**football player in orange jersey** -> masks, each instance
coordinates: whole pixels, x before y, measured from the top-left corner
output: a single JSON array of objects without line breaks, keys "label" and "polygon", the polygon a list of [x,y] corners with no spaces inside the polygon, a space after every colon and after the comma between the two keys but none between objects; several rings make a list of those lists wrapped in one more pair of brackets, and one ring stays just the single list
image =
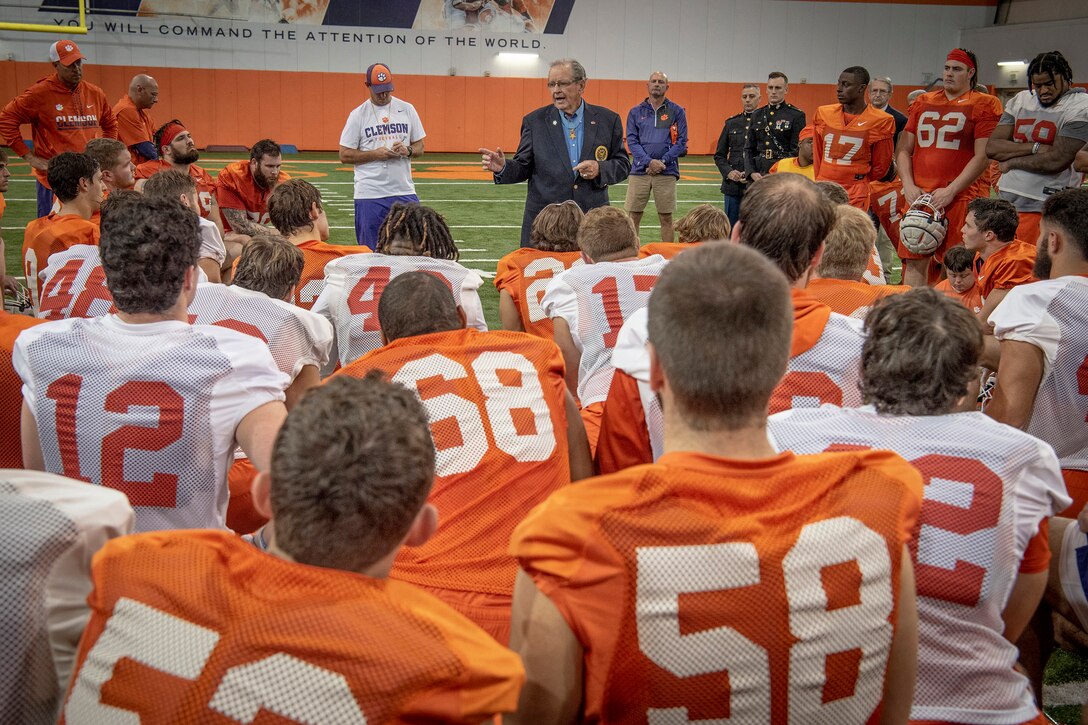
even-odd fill
[{"label": "football player in orange jersey", "polygon": [[223,528],[228,497],[227,472],[237,441],[260,470],[266,470],[272,439],[286,414],[283,401],[288,378],[277,369],[266,344],[234,330],[208,325],[199,329],[188,323],[186,308],[196,291],[199,236],[195,215],[173,200],[141,198],[126,202],[104,218],[101,258],[108,288],[118,313],[89,319],[77,318],[54,321],[25,330],[16,341],[12,364],[25,383],[21,428],[25,467],[57,473],[124,491],[137,511],[137,531],[174,528]]},{"label": "football player in orange jersey", "polygon": [[39,272],[47,266],[49,256],[77,244],[97,244],[100,236],[99,228],[89,220],[99,210],[105,194],[105,185],[102,181],[102,173],[96,162],[84,153],[62,152],[49,160],[49,187],[60,202],[58,211],[31,221],[24,231],[22,254],[26,284],[32,295],[34,308],[37,309],[41,291]]},{"label": "football player in orange jersey", "polygon": [[155,131],[153,138],[155,146],[159,153],[159,158],[139,164],[136,170],[137,190],[141,189],[143,181],[159,171],[170,169],[174,169],[192,176],[197,186],[200,213],[202,217],[211,221],[223,232],[223,224],[215,195],[215,181],[205,169],[195,163],[201,157],[191,134],[179,120],[173,119]]},{"label": "football player in orange jersey", "polygon": [[1018,657],[1016,642],[1037,608],[1046,584],[1050,555],[1047,539],[1047,519],[1070,503],[1053,449],[1042,440],[997,423],[974,410],[973,384],[983,343],[981,331],[971,312],[932,289],[921,288],[880,301],[866,318],[867,337],[862,361],[862,389],[867,408],[843,409],[832,406],[779,413],[768,420],[768,430],[778,449],[806,455],[831,450],[887,449],[906,457],[923,475],[926,483],[917,538],[911,542],[917,581],[919,629],[918,676],[911,715],[914,722],[1021,724],[1044,725],[1027,678],[1013,667]]},{"label": "football player in orange jersey", "polygon": [[895,121],[889,114],[872,108],[867,102],[866,91],[870,78],[867,70],[859,65],[844,70],[839,76],[836,91],[838,103],[819,107],[814,120],[813,160],[815,179],[839,182],[846,188],[852,205],[867,212],[870,205],[870,182],[884,180],[891,170],[894,147]]},{"label": "football player in orange jersey", "polygon": [[162,722],[251,721],[263,711],[296,722],[359,723],[431,722],[477,724],[515,707],[525,675],[517,657],[441,602],[411,586],[386,578],[399,549],[423,545],[434,532],[438,514],[426,500],[434,478],[436,454],[427,427],[427,412],[407,389],[374,376],[361,380],[341,378],[312,391],[293,411],[277,437],[269,471],[258,478],[254,497],[275,522],[266,552],[229,532],[203,531],[160,532],[128,537],[105,546],[93,565],[94,589],[88,601],[91,613],[60,722],[73,724],[127,716]]},{"label": "football player in orange jersey", "polygon": [[[147,197],[177,200],[197,217],[201,240],[198,256],[198,265],[212,283],[229,281],[233,258],[228,253],[227,246],[214,223],[200,215],[195,180],[189,175],[173,169],[169,169],[155,173],[143,186],[143,192]],[[232,245],[232,249],[240,249],[239,245]]]},{"label": "football player in orange jersey", "polygon": [[[829,306],[807,295],[806,290],[823,253],[824,241],[836,223],[835,208],[817,185],[796,174],[773,174],[752,183],[742,202],[738,224],[733,228],[732,241],[754,248],[768,256],[791,281],[794,306],[795,328],[786,374],[771,395],[771,413],[796,407],[815,407],[827,402],[851,408],[862,404],[857,382],[863,339],[862,322],[833,312]],[[612,358],[615,368],[603,409],[600,435],[595,453],[599,472],[611,472],[657,459],[662,449],[662,421],[659,401],[650,388],[646,314],[644,308],[631,315],[618,334]]]},{"label": "football player in orange jersey", "polygon": [[730,239],[731,227],[728,217],[722,209],[709,204],[700,204],[691,209],[676,225],[677,242],[653,242],[640,246],[639,257],[644,258],[658,254],[670,260],[684,250],[702,242],[711,241],[724,241]]},{"label": "football player in orange jersey", "polygon": [[905,292],[911,288],[905,286],[873,285],[861,280],[876,244],[877,232],[868,214],[850,205],[840,205],[836,207],[836,222],[825,242],[824,250],[814,278],[810,280],[805,290],[809,296],[828,305],[834,312],[863,320],[873,303],[884,296]]},{"label": "football player in orange jersey", "polygon": [[1001,199],[977,198],[968,203],[968,211],[961,231],[965,248],[977,254],[975,263],[980,265],[977,282],[983,305],[978,316],[987,334],[992,330],[986,320],[1013,287],[1036,281],[1033,271],[1036,258],[1036,245],[1015,238],[1018,221],[1018,215],[1012,203]]},{"label": "football player in orange jersey", "polygon": [[304,259],[303,273],[293,295],[293,303],[309,311],[325,286],[325,266],[328,262],[350,254],[370,252],[366,247],[327,244],[330,233],[327,216],[322,205],[320,191],[307,181],[300,179],[290,179],[278,185],[267,198],[270,222],[280,233],[302,251]]},{"label": "football player in orange jersey", "polygon": [[1018,286],[1010,290],[989,319],[1001,348],[997,382],[985,413],[1000,421],[1018,427],[1049,442],[1057,451],[1074,504],[1063,516],[1077,515],[1088,503],[1088,350],[1085,312],[1088,308],[1088,190],[1066,190],[1050,196],[1044,204],[1034,274],[1042,281]]},{"label": "football player in orange jersey", "polygon": [[509,550],[522,564],[516,584],[511,645],[526,665],[527,683],[514,723],[644,722],[649,711],[663,722],[711,721],[844,723],[905,722],[914,686],[917,637],[914,584],[908,543],[917,521],[922,493],[922,477],[905,460],[888,452],[856,451],[804,456],[776,452],[766,431],[768,402],[788,363],[794,325],[789,282],[765,256],[737,245],[705,244],[681,254],[664,269],[649,301],[650,381],[665,413],[665,454],[655,463],[588,480],[554,493],[516,529]]},{"label": "football player in orange jersey", "polygon": [[577,231],[584,214],[576,202],[568,200],[547,205],[534,220],[530,233],[530,246],[520,248],[500,259],[494,281],[499,293],[499,312],[502,329],[527,332],[550,339],[553,334],[552,323],[539,304],[549,280],[574,265],[582,263],[577,243]]},{"label": "football player in orange jersey", "polygon": [[97,162],[102,172],[102,180],[106,187],[106,195],[118,189],[132,189],[135,183],[135,167],[132,162],[131,154],[120,140],[105,138],[96,138],[88,142],[84,152]]},{"label": "football player in orange jersey", "polygon": [[958,301],[977,315],[982,310],[982,302],[977,281],[977,275],[974,264],[975,254],[962,246],[958,246],[948,249],[943,262],[946,279],[935,285],[935,289]]},{"label": "football player in orange jersey", "polygon": [[562,358],[553,342],[524,333],[504,331],[484,332],[465,327],[465,316],[444,279],[426,272],[407,272],[394,278],[384,289],[378,307],[382,338],[388,343],[345,366],[333,376],[363,376],[375,368],[415,390],[427,408],[438,456],[436,484],[429,498],[444,518],[434,539],[425,546],[403,550],[390,576],[425,588],[477,623],[505,645],[510,635],[510,607],[517,563],[506,552],[513,528],[553,491],[592,474],[592,463],[577,406],[563,384]]},{"label": "football player in orange jersey", "polygon": [[[994,130],[1002,113],[1001,103],[996,97],[974,90],[978,61],[973,53],[964,49],[953,49],[944,63],[943,87],[921,95],[911,104],[907,126],[902,133],[897,155],[897,164],[906,204],[912,204],[922,192],[931,194],[934,206],[944,211],[948,224],[946,238],[932,256],[939,262],[943,259],[944,250],[959,244],[967,204],[974,195],[975,184],[988,165],[986,153],[987,141]],[[903,285],[926,286],[931,258],[911,253],[900,243],[896,251],[903,261]]]},{"label": "football player in orange jersey", "polygon": [[[224,233],[230,237],[251,237],[258,234],[275,233],[269,225],[267,198],[275,186],[291,177],[281,170],[282,158],[280,146],[270,139],[262,139],[254,144],[250,151],[250,160],[233,162],[222,169],[217,177],[215,194],[224,223]],[[232,239],[243,244],[245,239]]]},{"label": "football player in orange jersey", "polygon": [[585,265],[572,268],[548,282],[541,308],[553,319],[554,338],[564,357],[567,388],[579,399],[591,449],[595,450],[603,407],[614,370],[611,358],[622,324],[645,305],[650,292],[667,260],[658,254],[640,260],[637,233],[629,217],[617,208],[605,206],[589,210],[579,227],[578,242]]}]

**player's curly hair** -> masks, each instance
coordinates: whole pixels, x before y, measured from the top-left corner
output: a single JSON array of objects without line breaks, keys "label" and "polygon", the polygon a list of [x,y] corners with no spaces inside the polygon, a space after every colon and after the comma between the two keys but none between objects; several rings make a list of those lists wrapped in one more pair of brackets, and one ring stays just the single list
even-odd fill
[{"label": "player's curly hair", "polygon": [[316,203],[318,212],[322,210],[322,203],[320,191],[310,183],[302,179],[289,179],[276,186],[268,196],[267,205],[270,222],[282,235],[291,236],[308,228],[313,229],[315,221],[310,218],[311,210]]},{"label": "player's curly hair", "polygon": [[109,214],[102,219],[100,253],[108,287],[118,310],[129,314],[165,312],[177,302],[187,269],[196,265],[201,242],[197,215],[176,200],[143,197],[125,203],[118,213]]},{"label": "player's curly hair", "polygon": [[958,302],[931,288],[921,287],[902,294],[885,297],[874,306],[865,319],[866,338],[863,345],[861,390],[864,403],[874,405],[878,412],[899,415],[939,415],[949,413],[968,390],[968,383],[977,376],[977,364],[983,348],[982,330],[971,311]]},{"label": "player's curly hair", "polygon": [[390,246],[394,239],[401,238],[412,243],[416,255],[456,261],[459,257],[459,253],[449,228],[443,216],[432,208],[418,204],[394,203],[379,230],[376,252],[391,254]]},{"label": "player's curly hair", "polygon": [[1028,65],[1027,74],[1027,82],[1029,90],[1033,89],[1032,77],[1036,75],[1047,74],[1052,80],[1062,76],[1067,84],[1071,84],[1073,79],[1071,66],[1060,51],[1055,50],[1038,54]]},{"label": "player's curly hair", "polygon": [[270,502],[273,514],[276,545],[300,564],[360,572],[392,552],[403,540],[430,492],[435,472],[435,451],[426,411],[412,390],[386,380],[382,372],[373,370],[361,379],[341,374],[310,390],[289,416],[277,435],[271,460]]},{"label": "player's curly hair", "polygon": [[980,232],[992,231],[1000,242],[1011,242],[1015,237],[1019,221],[1018,213],[1012,203],[1004,199],[985,197],[979,197],[970,201],[967,208],[968,212],[973,214],[975,225]]},{"label": "player's curly hair", "polygon": [[1047,197],[1042,209],[1042,222],[1049,227],[1058,227],[1072,240],[1084,259],[1088,261],[1088,190],[1081,188],[1064,190]]},{"label": "player's curly hair", "polygon": [[265,234],[253,237],[243,248],[235,269],[231,284],[250,290],[264,293],[273,299],[287,300],[292,290],[298,283],[303,272],[304,258],[302,251],[284,237],[277,235]]},{"label": "player's curly hair", "polygon": [[530,245],[539,251],[552,252],[578,252],[577,233],[584,213],[575,201],[568,200],[563,202],[553,203],[542,209],[533,222],[530,233]]},{"label": "player's curly hair", "polygon": [[460,329],[465,325],[459,314],[454,296],[446,280],[429,272],[417,271],[399,275],[390,282],[381,293],[377,313],[380,327],[388,343],[406,337]]},{"label": "player's curly hair", "polygon": [[123,206],[132,201],[144,198],[145,195],[132,189],[117,189],[112,192],[103,202],[100,209],[100,227],[104,220],[109,216],[119,211]]},{"label": "player's curly hair", "polygon": [[675,229],[678,242],[683,243],[694,243],[717,240],[726,241],[730,239],[731,227],[728,217],[720,207],[708,204],[700,204],[693,208],[677,222]]},{"label": "player's curly hair", "polygon": [[79,193],[79,182],[84,179],[93,184],[94,175],[100,170],[99,164],[88,154],[73,152],[62,152],[49,159],[48,164],[47,177],[50,187],[61,202],[66,203],[75,199]]}]

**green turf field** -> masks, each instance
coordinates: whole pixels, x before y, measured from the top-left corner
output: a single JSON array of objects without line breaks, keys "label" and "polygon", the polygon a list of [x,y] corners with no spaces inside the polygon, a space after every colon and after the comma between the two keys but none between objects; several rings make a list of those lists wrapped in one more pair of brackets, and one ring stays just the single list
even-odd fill
[{"label": "green turf field", "polygon": [[[526,184],[498,186],[490,181],[491,176],[480,169],[479,156],[475,154],[429,154],[412,164],[418,194],[422,202],[435,208],[447,219],[460,250],[462,263],[483,273],[485,284],[480,291],[487,322],[493,328],[499,328],[498,296],[490,281],[500,257],[518,247]],[[331,152],[290,155],[284,157],[284,169],[293,176],[307,179],[321,189],[331,228],[331,243],[354,244],[352,167],[340,164]],[[23,227],[36,215],[35,186],[28,165],[15,156],[10,166],[13,175],[6,198],[7,206],[2,222],[8,274],[19,274]],[[698,203],[721,204],[720,177],[711,157],[687,157],[681,165],[683,176],[678,191],[677,219]],[[641,236],[643,243],[661,240],[652,198],[644,216]],[[226,164],[240,157],[232,154],[205,154],[198,163],[215,175]],[[622,206],[626,188],[624,184],[613,186],[610,191],[612,203]]]}]

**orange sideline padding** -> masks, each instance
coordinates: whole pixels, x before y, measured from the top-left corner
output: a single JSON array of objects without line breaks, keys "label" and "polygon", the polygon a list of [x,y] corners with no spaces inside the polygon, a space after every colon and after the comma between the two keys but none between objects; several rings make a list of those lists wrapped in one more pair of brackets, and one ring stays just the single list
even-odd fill
[{"label": "orange sideline padding", "polygon": [[[160,83],[160,102],[150,110],[157,125],[177,117],[185,122],[201,149],[209,145],[251,145],[262,137],[295,145],[301,150],[336,150],[347,114],[368,97],[361,73],[259,71],[94,65],[93,58],[86,64],[85,79],[103,88],[112,105],[126,92],[133,74],[148,72]],[[474,152],[482,146],[513,151],[517,146],[522,115],[550,102],[544,79],[407,75],[397,74],[395,95],[414,104],[427,132],[426,150],[434,152]],[[740,111],[740,83],[688,83],[674,79],[668,97],[686,108],[689,126],[689,154],[712,154],[725,119]],[[586,101],[616,110],[625,122],[628,110],[646,97],[646,81],[599,80],[590,78],[585,95]],[[37,80],[54,72],[48,63],[0,61],[0,97],[4,103]],[[793,84],[787,99],[811,117],[818,105],[836,102],[833,84]],[[894,89],[892,105],[905,113],[907,95],[915,86],[901,86]],[[31,138],[28,126],[23,138]],[[755,79],[762,86],[766,79]]]}]

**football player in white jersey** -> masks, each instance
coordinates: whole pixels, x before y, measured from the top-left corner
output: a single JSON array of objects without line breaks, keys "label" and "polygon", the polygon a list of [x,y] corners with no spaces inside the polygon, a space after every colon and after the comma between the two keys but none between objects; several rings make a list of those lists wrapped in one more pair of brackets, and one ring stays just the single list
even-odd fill
[{"label": "football player in white jersey", "polygon": [[211,221],[201,216],[196,184],[192,177],[179,171],[171,169],[157,172],[148,179],[143,187],[143,194],[149,198],[162,198],[178,200],[198,218],[201,242],[199,253],[198,265],[211,282],[229,281],[231,268],[234,258],[228,256],[226,246],[218,227]]},{"label": "football player in white jersey", "polygon": [[87,487],[86,483],[43,472],[6,469],[0,472],[0,547],[5,553],[0,569],[0,609],[6,653],[0,664],[0,710],[6,722],[36,725],[56,722],[58,707],[74,666],[78,644],[89,614],[85,602],[91,590],[91,558],[110,539],[132,533],[133,511],[124,495],[111,489]]},{"label": "football player in white jersey", "polygon": [[630,217],[618,208],[603,206],[587,212],[578,229],[578,244],[584,265],[574,267],[551,279],[541,300],[541,309],[552,319],[554,339],[563,354],[568,388],[579,400],[591,450],[595,450],[604,406],[613,375],[612,353],[624,322],[647,305],[651,291],[667,261],[662,255],[654,255],[639,259],[639,238]]},{"label": "football player in white jersey", "polygon": [[1030,243],[1037,239],[1042,203],[1048,196],[1065,188],[1079,186],[1083,175],[1072,168],[1074,158],[1088,140],[1088,96],[1082,88],[1072,87],[1072,72],[1068,62],[1059,51],[1040,53],[1030,63],[1027,70],[1029,89],[1020,92],[1007,103],[998,125],[987,143],[986,151],[989,158],[998,161],[1001,177],[998,185],[1000,196],[1014,204],[1021,218],[1016,237]]},{"label": "football player in white jersey", "polygon": [[255,236],[242,250],[231,285],[199,284],[196,295],[188,309],[192,324],[213,324],[251,334],[267,343],[278,368],[290,377],[291,384],[286,391],[286,406],[289,411],[308,389],[320,383],[320,371],[328,362],[333,339],[333,327],[324,317],[289,303],[302,272],[303,253],[282,236]]},{"label": "football player in white jersey", "polygon": [[377,313],[380,296],[391,280],[406,272],[423,271],[438,275],[447,282],[459,307],[464,311],[468,327],[487,332],[478,290],[483,281],[479,273],[457,263],[459,253],[448,226],[442,216],[428,206],[396,203],[392,206],[379,231],[376,254],[355,254],[331,261],[325,265],[325,285],[312,310],[327,317],[335,327],[337,351],[341,365],[345,366],[365,354],[382,346],[381,333]]},{"label": "football player in white jersey", "polygon": [[785,411],[769,418],[768,429],[778,449],[806,455],[830,450],[889,449],[911,461],[922,474],[926,485],[918,537],[913,543],[919,619],[919,664],[911,720],[1019,725],[1040,716],[1027,678],[1013,667],[1019,654],[1015,643],[1037,607],[1046,584],[1050,557],[1045,528],[1047,519],[1069,504],[1053,447],[1035,437],[997,423],[978,412],[957,412],[975,376],[983,343],[981,329],[968,309],[933,289],[919,288],[880,301],[866,318],[867,335],[862,360],[862,390],[866,407],[852,410],[827,405],[818,409]]},{"label": "football player in white jersey", "polygon": [[1049,197],[1043,206],[1035,269],[1041,281],[1013,288],[988,319],[1000,344],[1000,363],[992,400],[985,410],[993,418],[1026,431],[1050,443],[1057,451],[1074,505],[1063,515],[1076,516],[1088,501],[1088,322],[1088,189],[1062,191]]},{"label": "football player in white jersey", "polygon": [[28,329],[17,339],[12,361],[23,382],[22,436],[24,465],[124,491],[135,508],[137,531],[176,528],[222,528],[228,496],[226,474],[237,440],[259,470],[266,470],[272,441],[287,412],[283,404],[287,376],[278,370],[266,345],[242,333],[215,326],[195,327],[188,324],[186,308],[196,292],[199,233],[195,214],[170,199],[140,199],[125,203],[122,210],[104,219],[101,252],[106,282],[119,313],[96,318],[59,320]]}]

